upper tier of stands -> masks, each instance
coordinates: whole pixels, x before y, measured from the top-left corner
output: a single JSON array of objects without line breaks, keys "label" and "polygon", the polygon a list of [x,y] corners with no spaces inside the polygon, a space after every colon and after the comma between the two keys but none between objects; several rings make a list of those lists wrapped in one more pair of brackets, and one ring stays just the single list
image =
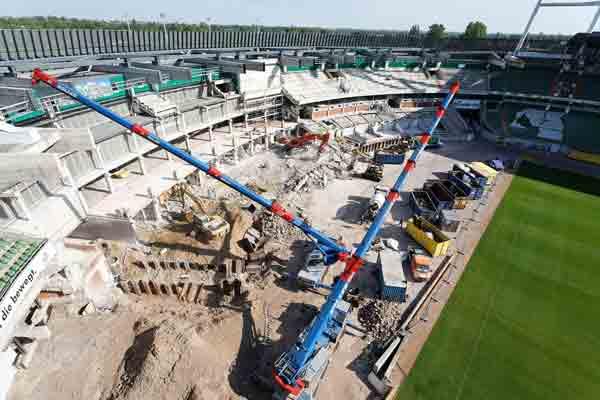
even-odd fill
[{"label": "upper tier of stands", "polygon": [[461,79],[463,87],[467,87],[471,90],[487,90],[487,83],[485,73],[476,70],[446,69],[428,79],[423,72],[409,72],[401,70],[396,70],[344,69],[334,72],[316,70],[288,73],[282,75],[283,86],[285,94],[295,103],[299,105],[352,97],[389,95],[413,93],[437,93],[445,88],[452,79]]}]

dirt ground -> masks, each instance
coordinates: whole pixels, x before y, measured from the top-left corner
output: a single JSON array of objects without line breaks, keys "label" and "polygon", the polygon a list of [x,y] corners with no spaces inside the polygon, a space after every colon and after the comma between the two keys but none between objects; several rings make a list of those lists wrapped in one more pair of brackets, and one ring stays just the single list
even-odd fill
[{"label": "dirt ground", "polygon": [[[298,236],[289,241],[274,238],[273,242],[283,242],[284,246],[277,252],[272,274],[263,287],[253,287],[246,302],[225,302],[209,290],[199,304],[180,302],[174,297],[122,295],[118,308],[110,314],[74,315],[66,306],[57,306],[49,323],[53,338],[41,344],[30,369],[19,372],[8,399],[15,400],[34,398],[57,399],[213,399],[270,399],[270,393],[250,378],[256,372],[268,373],[275,358],[289,348],[314,315],[314,307],[324,303],[326,293],[298,290],[294,277],[303,261],[306,242]],[[373,192],[374,182],[353,178],[330,180],[327,186],[293,196],[287,199],[320,229],[352,246],[359,244],[366,228],[356,223]],[[448,169],[457,161],[485,160],[501,153],[490,143],[451,143],[439,150],[424,153],[415,172],[408,180],[400,202],[395,205],[381,233],[381,238],[395,238],[403,247],[410,242],[399,226],[401,220],[411,215],[406,200],[407,192]],[[366,342],[361,332],[351,329],[343,338],[319,389],[321,399],[375,399],[366,379],[370,365],[364,361]],[[159,228],[145,227],[140,233],[141,240],[149,245],[153,253],[167,257],[191,259],[198,262],[209,262],[232,245],[246,228],[249,222],[242,218],[230,237],[221,242],[202,243],[189,236],[187,231],[166,223]],[[227,173],[262,186],[269,195],[281,196],[281,186],[291,178],[295,167],[313,168],[315,161],[310,152],[294,156],[294,167],[290,167],[290,162],[273,153],[263,153],[226,169]],[[368,265],[358,275],[352,285],[361,288],[368,298],[376,296],[377,272]],[[132,264],[136,252],[113,245],[112,249],[126,265]],[[401,170],[401,166],[386,166],[384,184],[390,186]],[[484,224],[469,224],[468,233],[477,239],[483,231]],[[335,265],[327,276],[328,283],[342,270],[343,265]],[[501,196],[501,190],[495,190],[489,202],[494,205]],[[376,253],[370,253],[366,260],[375,261]],[[465,249],[476,242],[462,243]],[[358,321],[355,309],[351,321]],[[142,273],[131,268],[128,273]]]}]

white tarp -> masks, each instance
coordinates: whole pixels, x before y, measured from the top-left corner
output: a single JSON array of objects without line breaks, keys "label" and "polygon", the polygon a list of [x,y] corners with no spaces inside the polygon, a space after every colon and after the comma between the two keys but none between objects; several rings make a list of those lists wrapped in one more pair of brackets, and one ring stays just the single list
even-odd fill
[{"label": "white tarp", "polygon": [[513,128],[526,129],[529,127],[518,122],[522,120],[524,116],[532,127],[538,128],[538,137],[545,140],[561,142],[563,138],[564,123],[563,125],[562,117],[566,114],[562,112],[548,111],[528,108],[516,113],[514,121],[509,125]]}]

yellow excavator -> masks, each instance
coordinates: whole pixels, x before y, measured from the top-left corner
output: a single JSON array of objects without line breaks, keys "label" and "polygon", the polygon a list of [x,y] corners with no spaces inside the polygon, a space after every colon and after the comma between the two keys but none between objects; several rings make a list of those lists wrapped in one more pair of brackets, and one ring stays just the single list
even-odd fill
[{"label": "yellow excavator", "polygon": [[204,200],[197,197],[190,189],[188,184],[182,183],[175,189],[179,191],[184,209],[185,209],[186,197],[193,201],[197,205],[197,210],[191,210],[185,214],[185,220],[190,223],[195,225],[200,231],[211,239],[214,238],[222,238],[229,232],[230,226],[228,222],[220,216],[215,213],[215,202],[211,200]]}]

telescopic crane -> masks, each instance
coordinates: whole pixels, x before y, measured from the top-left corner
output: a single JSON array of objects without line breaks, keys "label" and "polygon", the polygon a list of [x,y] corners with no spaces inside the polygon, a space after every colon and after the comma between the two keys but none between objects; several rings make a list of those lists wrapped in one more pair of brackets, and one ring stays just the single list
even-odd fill
[{"label": "telescopic crane", "polygon": [[326,264],[332,264],[339,260],[346,263],[343,273],[339,276],[321,310],[309,326],[301,335],[295,345],[278,359],[273,372],[274,378],[280,388],[294,398],[302,394],[307,382],[303,379],[310,367],[310,362],[321,348],[328,345],[332,341],[331,333],[340,323],[333,317],[342,302],[343,296],[355,274],[364,264],[364,256],[370,248],[394,203],[400,196],[399,192],[403,186],[409,173],[416,167],[419,156],[425,148],[460,87],[459,83],[455,82],[444,100],[436,112],[436,118],[430,129],[421,136],[420,144],[413,152],[410,158],[406,163],[402,172],[387,195],[385,201],[356,250],[353,254],[333,239],[309,225],[303,220],[293,215],[277,202],[266,199],[207,163],[174,146],[139,124],[135,124],[88,98],[68,83],[63,82],[37,68],[32,75],[33,84],[41,81],[79,102],[199,169],[210,176],[254,201],[296,227],[315,240],[325,257]]}]

